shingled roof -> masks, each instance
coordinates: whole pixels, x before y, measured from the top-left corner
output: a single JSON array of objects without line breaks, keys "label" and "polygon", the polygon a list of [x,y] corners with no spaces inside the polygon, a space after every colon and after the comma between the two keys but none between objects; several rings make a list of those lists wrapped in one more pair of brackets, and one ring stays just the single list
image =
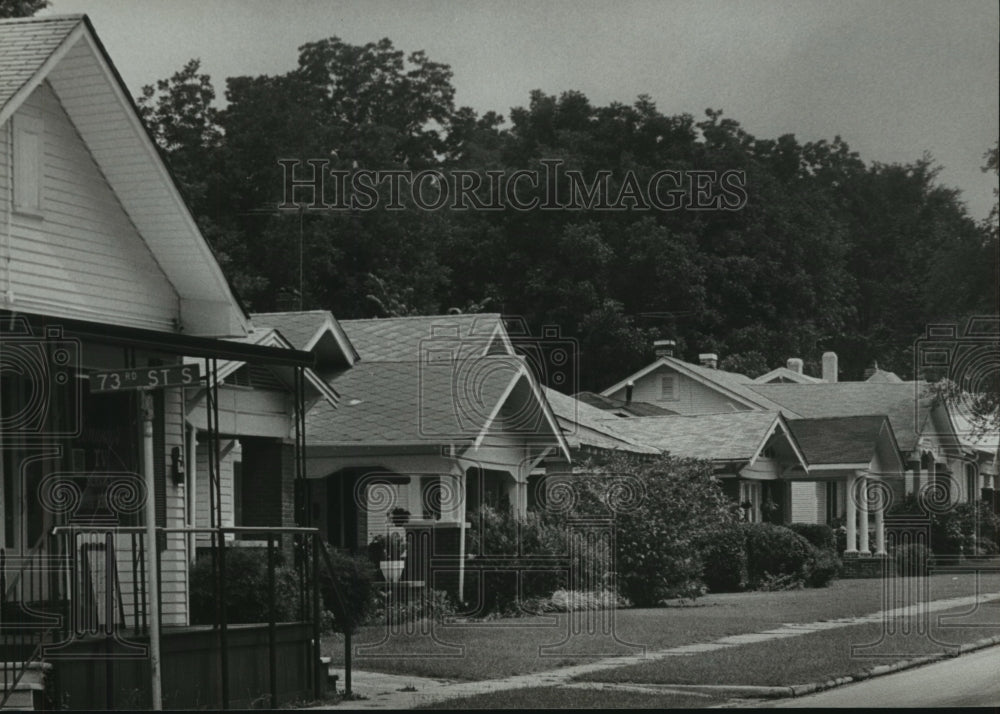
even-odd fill
[{"label": "shingled roof", "polygon": [[612,430],[605,422],[612,415],[601,409],[596,408],[573,397],[565,395],[550,388],[545,388],[546,398],[566,432],[566,437],[571,446],[654,455],[660,453],[658,449],[638,442]]},{"label": "shingled roof", "polygon": [[883,415],[868,415],[807,419],[789,420],[789,427],[809,461],[810,465],[830,464],[861,463],[867,464],[873,458],[878,438],[888,418]]},{"label": "shingled roof", "polygon": [[[489,356],[461,364],[461,371],[456,372],[453,364],[429,364],[416,361],[362,361],[328,381],[341,397],[338,409],[322,403],[306,415],[306,430],[309,443],[320,445],[358,444],[382,445],[401,444],[436,444],[454,442],[472,442],[489,426],[497,408],[517,379],[528,379],[525,364],[521,358],[508,356]],[[521,413],[517,424],[507,425],[542,432],[544,416],[540,407],[534,415]],[[533,417],[539,424],[527,424]]]},{"label": "shingled roof", "polygon": [[746,411],[692,416],[633,417],[629,418],[608,417],[604,421],[605,425],[613,431],[632,440],[655,447],[674,456],[707,459],[715,461],[748,461],[755,457],[768,436],[772,433],[781,418],[778,412],[758,411]]},{"label": "shingled roof", "polygon": [[341,358],[349,365],[358,360],[360,356],[341,325],[329,310],[312,310],[310,311],[283,311],[251,314],[251,319],[257,328],[268,327],[276,329],[298,350],[311,350],[316,347],[317,338],[323,329],[329,330],[340,352]]},{"label": "shingled roof", "polygon": [[928,386],[923,382],[881,383],[869,382],[838,382],[815,384],[757,384],[749,385],[755,392],[778,404],[792,418],[817,418],[868,415],[887,415],[901,449],[907,453],[916,446],[920,432],[927,420],[934,401],[931,396],[924,396]]},{"label": "shingled roof", "polygon": [[83,22],[83,15],[63,15],[53,17],[29,18],[0,21],[0,111],[4,108],[17,92],[29,82],[39,69],[74,29]]},{"label": "shingled roof", "polygon": [[632,401],[627,403],[623,400],[605,396],[587,391],[574,394],[575,399],[592,407],[605,411],[611,411],[615,410],[624,411],[633,416],[663,416],[676,414],[676,412],[645,402]]},{"label": "shingled roof", "polygon": [[504,330],[500,314],[490,313],[348,320],[339,322],[364,361],[416,361],[431,353],[440,356],[451,353],[454,359],[468,356],[477,357],[489,353],[497,354],[512,353],[504,344]]}]

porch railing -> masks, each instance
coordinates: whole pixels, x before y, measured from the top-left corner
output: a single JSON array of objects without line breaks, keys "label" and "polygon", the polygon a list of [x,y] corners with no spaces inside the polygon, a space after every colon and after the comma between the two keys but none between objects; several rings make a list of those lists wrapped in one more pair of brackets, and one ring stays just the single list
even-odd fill
[{"label": "porch railing", "polygon": [[[150,619],[148,609],[154,602],[161,607],[164,582],[162,559],[157,559],[160,589],[155,598],[150,598],[146,588],[144,527],[97,528],[64,526],[53,529],[53,546],[72,556],[62,558],[56,577],[65,599],[60,616],[45,620],[50,627],[43,632],[29,631],[35,638],[23,666],[60,651],[63,644],[78,639],[103,637],[121,646],[143,647]],[[211,625],[218,635],[219,707],[225,709],[230,707],[228,630],[232,622],[227,611],[228,588],[225,559],[248,538],[262,541],[267,563],[267,608],[268,664],[270,707],[276,707],[279,700],[277,646],[279,560],[284,556],[287,565],[294,568],[297,583],[294,622],[307,623],[312,627],[310,684],[315,698],[321,698],[326,673],[320,671],[321,611],[324,590],[330,595],[325,603],[344,632],[345,692],[351,693],[351,641],[348,603],[337,589],[335,570],[319,529],[286,527],[228,527],[220,528],[157,528],[161,534],[190,534],[205,536],[211,565],[214,610],[203,624]],[[38,580],[37,567],[25,571],[30,581]],[[324,584],[331,589],[321,586],[323,572],[330,576]],[[110,681],[107,695],[110,700],[113,694]],[[191,598],[187,601],[191,616]]]}]

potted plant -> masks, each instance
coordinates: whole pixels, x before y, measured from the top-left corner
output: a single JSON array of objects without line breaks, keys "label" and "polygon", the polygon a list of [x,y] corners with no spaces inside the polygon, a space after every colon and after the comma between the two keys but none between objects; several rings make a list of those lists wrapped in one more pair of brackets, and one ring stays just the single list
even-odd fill
[{"label": "potted plant", "polygon": [[384,559],[379,561],[379,567],[387,582],[397,582],[400,578],[405,565],[406,543],[403,537],[398,533],[391,533],[388,537],[379,535],[373,539],[372,546],[378,541],[377,547],[381,547]]},{"label": "potted plant", "polygon": [[400,526],[408,522],[411,514],[407,509],[400,507],[396,507],[389,513],[389,518],[393,525]]}]

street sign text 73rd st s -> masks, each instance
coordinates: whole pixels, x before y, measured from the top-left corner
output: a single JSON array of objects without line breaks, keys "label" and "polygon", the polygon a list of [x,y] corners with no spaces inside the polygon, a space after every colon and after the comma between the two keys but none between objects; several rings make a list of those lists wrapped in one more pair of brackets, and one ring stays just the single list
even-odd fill
[{"label": "street sign text 73rd st s", "polygon": [[114,392],[130,390],[145,390],[177,387],[194,386],[199,380],[199,366],[195,364],[164,367],[153,367],[124,369],[102,372],[94,372],[89,375],[90,392]]}]

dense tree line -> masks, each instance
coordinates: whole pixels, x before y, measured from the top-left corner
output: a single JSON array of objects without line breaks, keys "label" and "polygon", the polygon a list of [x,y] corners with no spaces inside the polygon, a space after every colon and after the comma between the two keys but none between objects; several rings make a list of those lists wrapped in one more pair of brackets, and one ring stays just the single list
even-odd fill
[{"label": "dense tree line", "polygon": [[[840,139],[801,143],[792,135],[758,139],[716,109],[702,116],[663,113],[647,95],[630,104],[595,106],[579,91],[552,96],[537,91],[505,117],[455,106],[451,69],[417,52],[405,55],[386,40],[357,47],[332,38],[301,46],[298,67],[282,75],[227,78],[224,109],[219,107],[212,82],[194,59],[172,77],[144,89],[139,108],[236,290],[254,311],[288,305],[330,309],[340,318],[487,310],[522,316],[534,330],[553,324],[580,343],[581,388],[601,388],[649,360],[654,337],[673,337],[687,359],[709,350],[721,354],[723,366],[755,375],[798,355],[816,372],[822,350],[838,351],[845,378],[858,378],[872,361],[905,377],[913,373],[912,345],[928,322],[959,321],[975,313],[995,312],[997,236],[994,219],[979,224],[969,217],[957,191],[939,184],[934,160],[926,155],[906,165],[867,163]],[[742,171],[747,201],[739,210],[637,210],[568,210],[420,210],[404,190],[401,210],[387,210],[389,185],[379,184],[379,210],[282,210],[284,159],[324,160],[324,169],[349,180],[360,171],[467,171],[483,180],[474,193],[487,203],[492,197],[488,173],[562,168],[556,187],[562,196],[574,194],[565,172],[576,170],[589,181],[606,170],[609,196],[629,193],[631,176],[642,186],[660,171]],[[520,182],[521,197],[545,199],[546,187]],[[712,181],[705,191],[716,197],[722,187]]]}]

